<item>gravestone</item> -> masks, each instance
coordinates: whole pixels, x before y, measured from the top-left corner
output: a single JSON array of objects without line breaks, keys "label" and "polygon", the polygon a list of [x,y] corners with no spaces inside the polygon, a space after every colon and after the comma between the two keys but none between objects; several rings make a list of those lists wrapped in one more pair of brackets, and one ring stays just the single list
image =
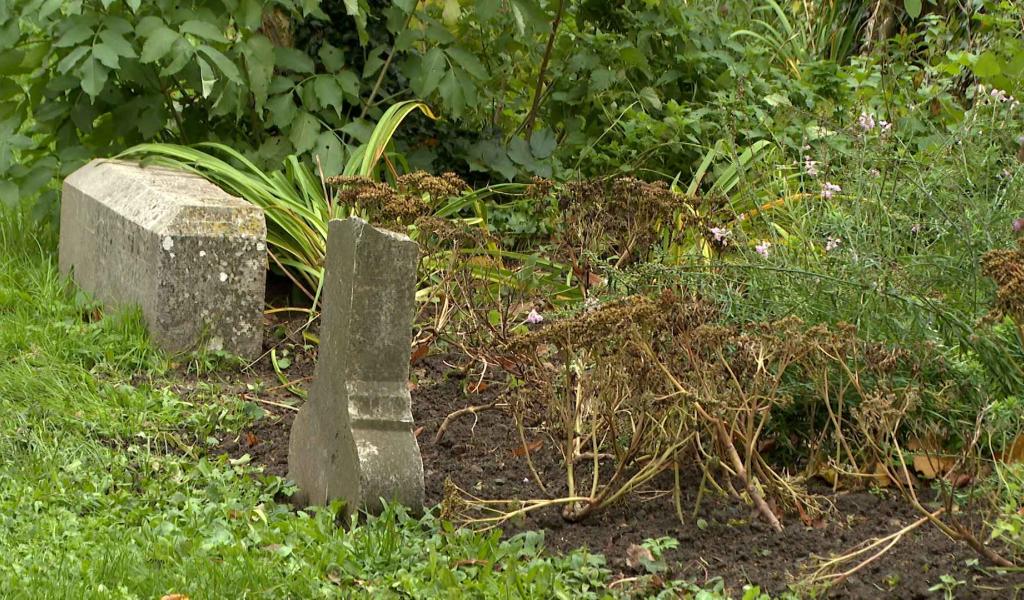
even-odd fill
[{"label": "gravestone", "polygon": [[292,426],[289,448],[289,476],[299,487],[293,499],[297,505],[324,505],[335,499],[344,499],[346,515],[358,509],[377,512],[382,508],[380,500],[398,502],[417,511],[422,509],[424,498],[423,466],[413,427],[408,381],[419,247],[406,236],[374,228],[359,218],[330,221],[328,239],[319,360],[310,394]]},{"label": "gravestone", "polygon": [[158,346],[173,352],[197,349],[225,350],[251,359],[261,352],[263,304],[266,272],[266,226],[262,209],[226,193],[197,175],[161,167],[142,167],[133,163],[109,160],[95,160],[65,178],[62,194],[59,262],[62,273],[70,274],[78,285],[108,307],[140,306],[151,336]]}]

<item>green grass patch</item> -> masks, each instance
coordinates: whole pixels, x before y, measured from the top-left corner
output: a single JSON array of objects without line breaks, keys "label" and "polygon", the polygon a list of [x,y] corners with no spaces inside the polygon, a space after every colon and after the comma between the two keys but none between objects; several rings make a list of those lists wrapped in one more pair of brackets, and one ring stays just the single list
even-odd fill
[{"label": "green grass patch", "polygon": [[[0,587],[6,598],[156,598],[175,592],[194,598],[429,597],[580,598],[609,596],[609,572],[602,557],[581,551],[565,556],[546,556],[541,534],[525,534],[503,540],[499,535],[456,530],[432,517],[413,518],[397,508],[348,530],[338,525],[339,507],[298,512],[274,499],[289,483],[279,478],[262,476],[245,462],[205,455],[201,445],[188,444],[221,427],[237,426],[253,416],[241,400],[188,404],[171,391],[168,360],[149,345],[138,312],[98,317],[94,306],[60,276],[55,264],[53,232],[35,230],[21,214],[0,214],[0,550],[6,558],[0,565]],[[678,582],[669,587],[684,592],[688,587]]]}]

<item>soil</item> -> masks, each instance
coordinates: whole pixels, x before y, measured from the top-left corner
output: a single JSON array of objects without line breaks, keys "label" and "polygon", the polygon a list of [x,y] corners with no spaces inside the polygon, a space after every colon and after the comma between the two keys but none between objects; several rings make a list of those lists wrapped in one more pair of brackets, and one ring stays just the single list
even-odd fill
[{"label": "soil", "polygon": [[[629,547],[650,538],[673,537],[680,545],[664,554],[668,578],[689,580],[702,585],[719,576],[734,597],[742,596],[742,585],[752,582],[773,595],[784,591],[809,569],[813,557],[847,553],[863,541],[895,533],[922,516],[892,491],[852,491],[835,493],[821,487],[835,508],[824,521],[806,527],[795,514],[784,517],[785,531],[775,534],[750,507],[730,498],[705,493],[697,520],[691,517],[700,480],[699,473],[683,472],[682,499],[685,523],[677,517],[671,493],[657,491],[672,489],[671,475],[614,507],[574,525],[563,521],[558,508],[542,509],[503,529],[509,535],[526,530],[543,530],[548,551],[567,552],[580,547],[605,555],[616,577],[627,578],[644,574],[626,564]],[[442,420],[456,409],[493,402],[494,392],[470,383],[444,358],[430,355],[412,366],[412,403],[424,465],[427,505],[440,503],[447,478],[472,495],[489,499],[546,497],[533,481],[513,420],[501,409],[464,415],[452,423],[439,443],[434,439]],[[893,549],[831,591],[832,598],[911,598],[942,597],[942,590],[930,591],[946,574],[958,581],[955,596],[967,598],[1009,598],[1023,594],[1024,573],[1002,574],[961,543],[949,539],[934,526],[927,524],[912,531]],[[283,387],[267,357],[247,369],[245,381],[237,382],[238,390],[265,410],[267,415],[239,432],[219,432],[220,445],[212,452],[237,457],[247,454],[269,474],[286,476],[288,436],[300,399]],[[288,348],[293,361],[286,373],[289,379],[306,381],[312,376],[316,353],[294,331],[303,320],[278,320],[268,325],[267,347]],[[527,427],[527,438],[538,473],[554,494],[565,493],[564,476],[559,453],[537,428]],[[922,501],[934,500],[936,495],[923,486],[919,493]]]}]

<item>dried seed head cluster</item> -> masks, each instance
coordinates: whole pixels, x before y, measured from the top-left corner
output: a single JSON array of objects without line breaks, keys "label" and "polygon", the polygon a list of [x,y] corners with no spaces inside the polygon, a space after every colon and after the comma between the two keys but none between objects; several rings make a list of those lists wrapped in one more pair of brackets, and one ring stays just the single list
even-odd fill
[{"label": "dried seed head cluster", "polygon": [[335,202],[352,205],[368,212],[373,219],[383,224],[410,224],[420,217],[430,213],[432,205],[443,199],[459,195],[468,189],[467,185],[453,173],[446,173],[440,176],[434,176],[421,171],[400,176],[394,187],[382,182],[377,182],[365,177],[343,176],[328,178],[327,183],[335,188]]},{"label": "dried seed head cluster", "polygon": [[489,233],[481,227],[468,225],[464,221],[441,218],[427,215],[417,218],[415,222],[416,226],[424,235],[426,239],[420,239],[421,243],[433,243],[448,248],[453,247],[482,247],[493,240]]},{"label": "dried seed head cluster", "polygon": [[549,180],[535,179],[527,192],[527,196],[535,199],[554,198],[559,212],[558,229],[553,236],[561,251],[576,261],[585,256],[607,257],[618,256],[621,264],[632,263],[647,255],[658,238],[657,224],[670,222],[677,213],[689,215],[695,212],[677,210],[693,203],[691,198],[672,192],[664,182],[651,183],[630,177],[611,179],[592,179],[557,185]]},{"label": "dried seed head cluster", "polygon": [[439,200],[458,196],[469,189],[468,185],[453,172],[445,172],[438,176],[431,175],[423,171],[418,171],[400,176],[397,180],[397,187],[400,192],[409,193],[428,194],[435,202]]},{"label": "dried seed head cluster", "polygon": [[995,281],[998,287],[995,305],[988,317],[989,322],[1009,316],[1019,322],[1024,321],[1024,238],[1020,238],[1018,242],[1018,249],[1004,249],[990,251],[983,256],[981,262],[983,273]]}]

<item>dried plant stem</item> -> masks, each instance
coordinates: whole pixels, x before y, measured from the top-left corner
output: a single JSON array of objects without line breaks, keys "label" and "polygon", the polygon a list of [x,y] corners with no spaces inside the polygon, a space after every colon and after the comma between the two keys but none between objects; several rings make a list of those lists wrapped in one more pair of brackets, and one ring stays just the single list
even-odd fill
[{"label": "dried plant stem", "polygon": [[[907,534],[944,512],[945,508],[941,508],[933,513],[928,513],[923,517],[892,534],[866,543],[860,548],[851,552],[823,561],[811,576],[804,579],[804,583],[811,584],[826,582],[832,585],[837,585],[849,577],[880,558],[900,541]],[[871,551],[875,552],[852,568],[840,573],[830,573],[831,570]]]},{"label": "dried plant stem", "polygon": [[538,486],[545,495],[550,495],[532,460],[532,454],[525,437],[525,431],[519,411],[516,411],[515,419],[517,428],[517,432],[519,436],[529,468]]},{"label": "dried plant stem", "polygon": [[481,405],[473,405],[454,411],[445,417],[438,429],[434,439],[435,444],[439,443],[443,438],[448,428],[453,421],[467,414],[476,414],[490,410],[498,409],[508,405],[503,403],[499,400],[487,404]]},{"label": "dried plant stem", "polygon": [[673,502],[676,513],[681,523],[686,523],[682,509],[681,498],[681,487],[679,463],[677,459],[673,464],[674,485],[673,490]]},{"label": "dried plant stem", "polygon": [[724,446],[738,477],[743,483],[748,494],[758,510],[776,532],[781,532],[783,529],[782,525],[763,497],[753,484],[744,466],[743,461],[736,449],[727,430],[720,420],[713,420],[717,430],[720,442]]},{"label": "dried plant stem", "polygon": [[[586,498],[570,497],[551,499],[522,501],[512,500],[483,500],[466,494],[470,499],[468,504],[492,515],[484,517],[468,518],[463,521],[467,525],[473,525],[484,524],[483,530],[488,530],[498,526],[507,521],[537,510],[550,507],[575,503],[588,500]],[[494,507],[504,507],[517,504],[519,508],[509,511]]]},{"label": "dried plant stem", "polygon": [[[708,414],[699,402],[695,401],[693,405],[700,415],[704,419],[714,427],[720,444],[724,447],[737,476],[742,481],[749,496],[758,510],[776,532],[781,532],[784,528],[750,478],[744,466],[744,461],[739,455],[729,433],[720,419],[715,418]],[[658,366],[675,388],[681,392],[688,392],[663,363],[655,355],[652,349],[645,342],[642,347],[652,362]]]}]

